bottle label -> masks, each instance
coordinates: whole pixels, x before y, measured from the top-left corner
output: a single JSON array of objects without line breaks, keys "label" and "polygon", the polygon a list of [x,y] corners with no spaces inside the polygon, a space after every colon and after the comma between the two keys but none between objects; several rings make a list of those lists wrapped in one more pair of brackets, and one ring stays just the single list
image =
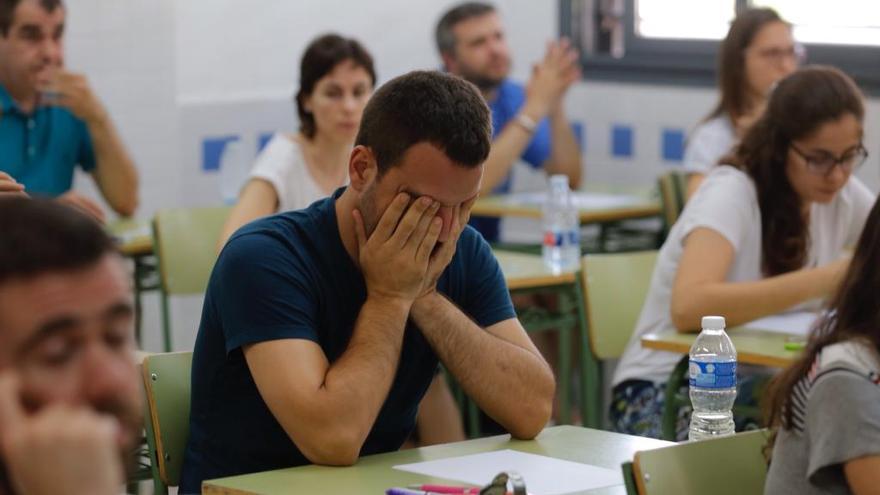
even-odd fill
[{"label": "bottle label", "polygon": [[689,386],[696,387],[713,389],[732,388],[736,386],[736,370],[737,364],[735,361],[729,362],[702,362],[691,359],[689,367]]},{"label": "bottle label", "polygon": [[579,245],[578,232],[574,230],[569,231],[546,231],[543,240],[543,246],[556,247]]}]

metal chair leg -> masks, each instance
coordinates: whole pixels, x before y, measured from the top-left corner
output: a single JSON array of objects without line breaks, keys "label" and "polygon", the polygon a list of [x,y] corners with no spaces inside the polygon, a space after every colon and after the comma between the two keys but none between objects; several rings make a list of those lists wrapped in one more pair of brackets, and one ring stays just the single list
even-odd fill
[{"label": "metal chair leg", "polygon": [[676,441],[676,427],[679,409],[689,403],[689,398],[679,396],[679,390],[688,371],[689,363],[689,356],[685,355],[678,363],[671,374],[667,383],[664,398],[664,407],[662,417],[662,429],[663,439],[671,441]]}]

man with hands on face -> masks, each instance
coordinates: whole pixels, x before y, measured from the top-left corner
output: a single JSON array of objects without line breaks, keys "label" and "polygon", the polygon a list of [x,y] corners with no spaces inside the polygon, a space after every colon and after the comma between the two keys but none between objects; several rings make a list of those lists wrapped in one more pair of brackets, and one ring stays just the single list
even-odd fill
[{"label": "man with hands on face", "polygon": [[[64,67],[64,37],[66,10],[61,0],[0,0],[0,151],[0,172],[23,186],[25,193],[56,198],[61,202],[77,208],[103,222],[105,215],[101,207],[92,200],[70,189],[76,165],[91,174],[110,207],[120,215],[131,216],[138,205],[138,182],[137,171],[103,106],[92,91],[85,77],[67,71]],[[4,193],[4,178],[0,176],[0,194]]]},{"label": "man with hands on face", "polygon": [[[534,65],[530,79],[525,87],[509,79],[511,67],[511,57],[502,20],[494,6],[481,2],[465,2],[454,7],[443,15],[436,26],[436,44],[446,70],[476,84],[489,106],[492,114],[493,140],[491,151],[485,163],[481,193],[485,195],[509,192],[511,185],[511,169],[519,159],[536,169],[543,169],[546,173],[567,175],[572,188],[578,188],[582,173],[581,154],[572,129],[564,112],[563,101],[568,90],[580,77],[578,54],[567,40],[548,43],[544,58]],[[489,242],[497,242],[499,238],[499,220],[495,218],[475,217],[470,222]]]},{"label": "man with hands on face", "polygon": [[350,185],[304,210],[284,213],[252,223],[237,232],[221,252],[209,283],[194,353],[189,443],[185,454],[181,491],[198,491],[204,479],[304,464],[350,465],[362,455],[398,450],[413,428],[419,403],[441,362],[479,406],[520,439],[535,437],[550,417],[555,384],[551,370],[530,341],[514,313],[502,273],[487,243],[466,222],[480,188],[483,164],[489,152],[491,133],[489,110],[474,86],[458,78],[435,72],[412,72],[386,83],[367,104],[349,164]]}]

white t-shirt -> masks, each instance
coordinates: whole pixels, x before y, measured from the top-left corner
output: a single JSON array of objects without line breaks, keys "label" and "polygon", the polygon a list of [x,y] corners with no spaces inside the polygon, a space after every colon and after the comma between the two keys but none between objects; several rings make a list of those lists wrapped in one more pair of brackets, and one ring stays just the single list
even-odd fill
[{"label": "white t-shirt", "polygon": [[707,174],[719,161],[725,155],[729,152],[738,141],[733,124],[727,116],[723,115],[704,122],[697,126],[688,138],[683,161],[685,172]]},{"label": "white t-shirt", "polygon": [[279,132],[274,135],[256,159],[249,177],[262,179],[269,182],[275,190],[279,201],[278,212],[302,209],[307,207],[315,201],[328,196],[317,184],[308,170],[300,145],[294,140]]},{"label": "white t-shirt", "polygon": [[[709,228],[721,234],[733,245],[735,256],[726,278],[728,282],[758,281],[764,278],[761,268],[762,256],[761,220],[757,194],[753,181],[747,174],[730,166],[723,165],[714,168],[686,206],[659,252],[648,295],[633,335],[618,365],[613,381],[615,385],[630,378],[664,383],[681,356],[674,353],[642,348],[640,341],[643,335],[674,328],[670,315],[672,287],[683,251],[683,240],[694,230],[701,227]],[[853,176],[829,204],[812,203],[808,230],[810,238],[806,267],[817,267],[838,259],[846,248],[856,245],[874,201],[874,195],[857,177]]]}]

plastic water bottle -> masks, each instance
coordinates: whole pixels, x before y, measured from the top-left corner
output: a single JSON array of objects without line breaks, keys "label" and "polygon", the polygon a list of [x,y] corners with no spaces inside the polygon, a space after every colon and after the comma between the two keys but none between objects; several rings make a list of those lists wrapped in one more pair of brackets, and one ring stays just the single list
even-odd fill
[{"label": "plastic water bottle", "polygon": [[236,203],[240,192],[248,177],[249,173],[249,165],[243,144],[238,140],[233,140],[225,144],[220,160],[219,169],[219,186],[221,197],[224,203],[228,205],[232,205]]},{"label": "plastic water bottle", "polygon": [[689,440],[697,440],[735,434],[732,408],[737,394],[736,385],[737,353],[725,329],[725,318],[720,316],[707,316],[702,318],[702,330],[692,346],[689,355],[689,393],[693,408],[689,431]]},{"label": "plastic water bottle", "polygon": [[552,272],[557,273],[576,270],[580,260],[580,240],[579,221],[577,213],[572,201],[572,196],[569,186],[568,177],[564,175],[552,175],[549,180],[549,186],[544,204],[543,219],[543,233],[542,252],[544,263]]}]

